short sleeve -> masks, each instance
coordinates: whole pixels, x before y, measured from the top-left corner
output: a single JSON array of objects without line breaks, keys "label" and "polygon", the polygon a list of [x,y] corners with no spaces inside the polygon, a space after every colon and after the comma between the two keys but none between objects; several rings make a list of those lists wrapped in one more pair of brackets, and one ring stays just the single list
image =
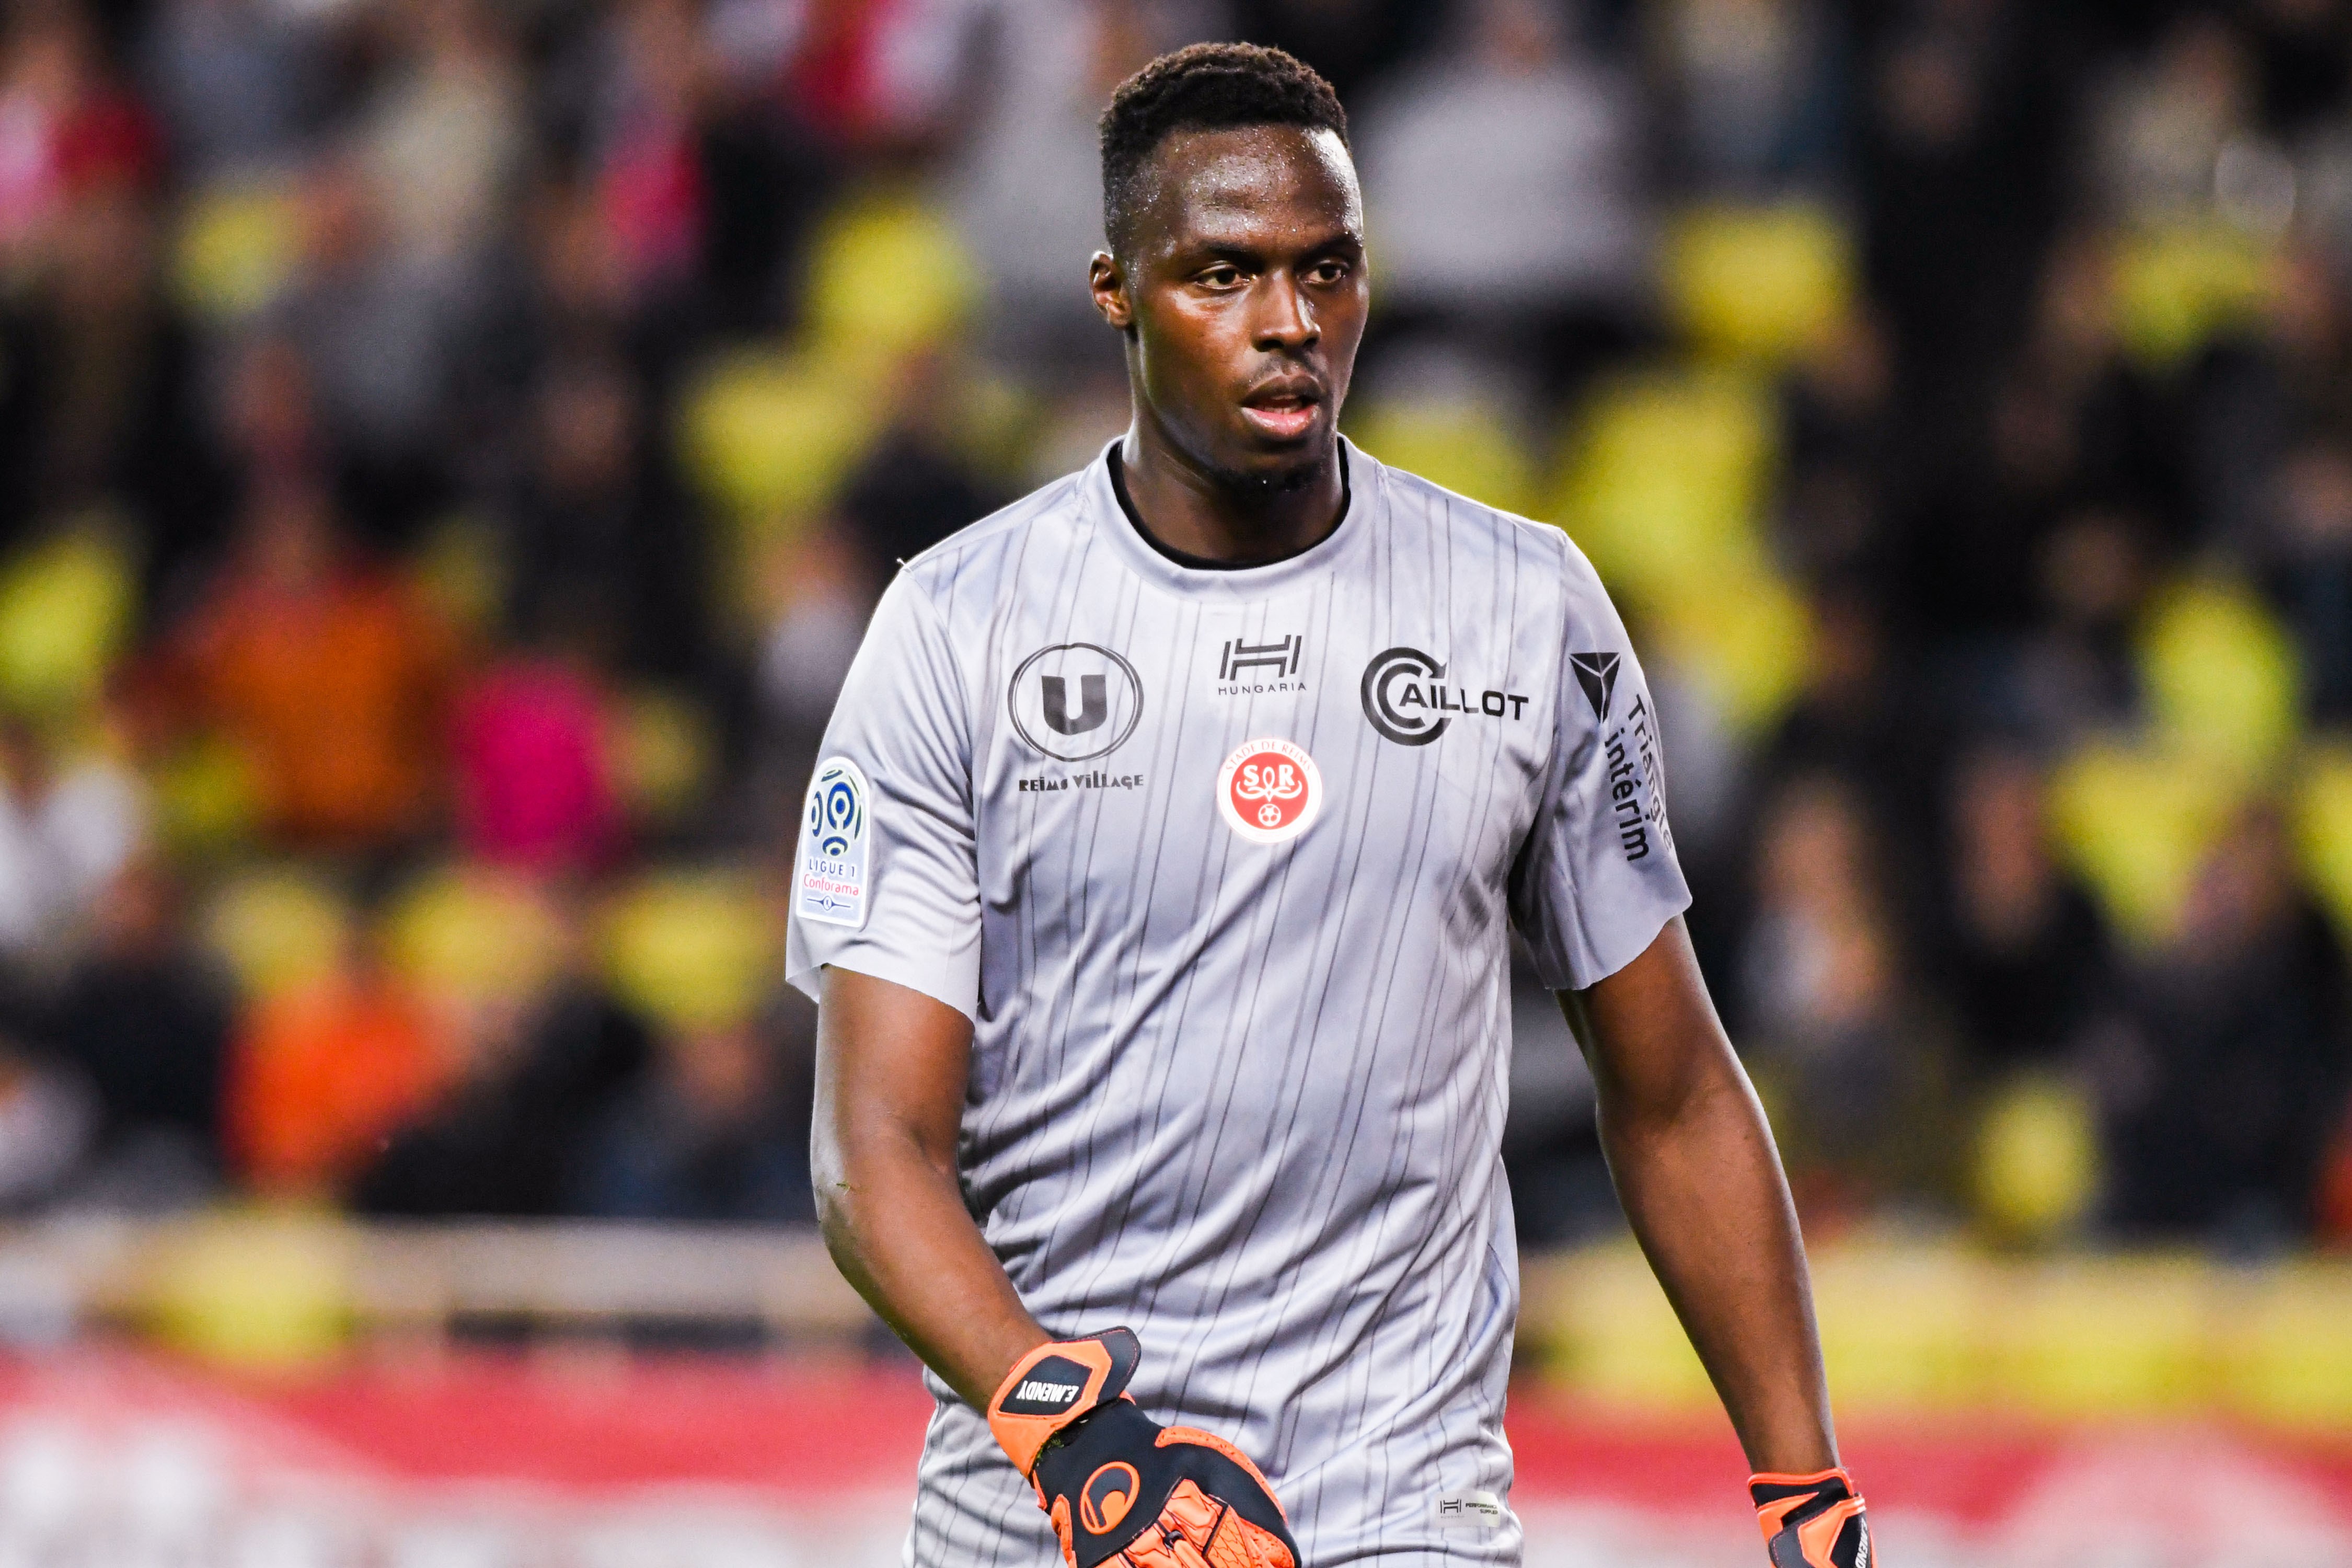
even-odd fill
[{"label": "short sleeve", "polygon": [[788,919],[786,979],[813,996],[821,995],[821,970],[835,965],[910,987],[971,1016],[977,1011],[981,925],[971,779],[969,710],[946,624],[920,585],[902,572],[883,595],[835,704],[801,816]]},{"label": "short sleeve", "polygon": [[1691,901],[1667,820],[1659,725],[1643,673],[1621,619],[1591,566],[1571,543],[1567,553],[1566,625],[1556,691],[1554,746],[1534,821],[1513,865],[1510,888],[1512,920],[1529,947],[1542,984],[1556,990],[1582,989],[1608,976],[1644,952],[1666,923]]}]

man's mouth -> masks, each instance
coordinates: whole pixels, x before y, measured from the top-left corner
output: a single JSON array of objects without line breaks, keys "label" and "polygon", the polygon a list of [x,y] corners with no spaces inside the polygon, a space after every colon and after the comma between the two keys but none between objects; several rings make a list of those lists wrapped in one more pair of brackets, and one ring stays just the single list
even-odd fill
[{"label": "man's mouth", "polygon": [[1320,389],[1311,384],[1290,384],[1260,388],[1244,398],[1241,406],[1244,418],[1259,433],[1278,440],[1295,440],[1306,435],[1315,423],[1322,399]]}]

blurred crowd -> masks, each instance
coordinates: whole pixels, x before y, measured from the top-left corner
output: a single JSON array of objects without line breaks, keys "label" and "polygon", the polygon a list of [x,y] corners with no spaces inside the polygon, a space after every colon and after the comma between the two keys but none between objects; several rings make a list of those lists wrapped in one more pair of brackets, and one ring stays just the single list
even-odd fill
[{"label": "blurred crowd", "polygon": [[[1372,228],[1376,317],[1347,425],[1369,451],[1570,531],[1609,578],[1657,685],[1701,958],[1779,1127],[1809,1223],[1959,1228],[2014,1245],[2188,1237],[2252,1254],[2352,1237],[2352,4],[1820,0],[13,0],[0,29],[0,1211],[150,1211],[251,1198],[393,1213],[804,1220],[811,1014],[776,984],[780,863],[831,699],[891,563],[1088,458],[1127,418],[1121,360],[1082,286],[1099,222],[1092,121],[1113,83],[1159,51],[1202,37],[1278,42],[1324,70],[1348,102]],[[1548,1002],[1525,998],[1507,1154],[1528,1238],[1564,1240],[1607,1221],[1586,1079]]]}]

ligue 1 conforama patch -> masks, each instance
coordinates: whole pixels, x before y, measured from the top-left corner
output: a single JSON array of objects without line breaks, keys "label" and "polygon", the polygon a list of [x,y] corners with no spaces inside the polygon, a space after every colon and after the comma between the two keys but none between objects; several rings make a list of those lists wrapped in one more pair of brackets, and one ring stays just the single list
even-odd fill
[{"label": "ligue 1 conforama patch", "polygon": [[1293,838],[1311,826],[1321,809],[1324,788],[1317,764],[1304,749],[1286,740],[1267,738],[1246,742],[1225,759],[1217,782],[1217,804],[1229,826],[1243,838],[1254,843],[1275,844]]},{"label": "ligue 1 conforama patch", "polygon": [[870,868],[870,790],[859,767],[846,757],[830,757],[818,763],[808,792],[795,872],[793,911],[803,920],[861,929],[866,921]]}]

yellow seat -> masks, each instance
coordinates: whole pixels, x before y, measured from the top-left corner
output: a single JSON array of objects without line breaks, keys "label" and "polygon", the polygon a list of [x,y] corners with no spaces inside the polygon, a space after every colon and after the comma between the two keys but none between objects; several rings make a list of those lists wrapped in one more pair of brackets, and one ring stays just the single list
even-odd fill
[{"label": "yellow seat", "polygon": [[2200,868],[2245,795],[2243,778],[2201,753],[2145,742],[2105,740],[2089,743],[2061,763],[2053,778],[2051,804],[2053,831],[2063,857],[2083,876],[2121,935],[2140,945],[2157,945],[2173,931]]},{"label": "yellow seat", "polygon": [[520,1000],[533,994],[547,980],[562,958],[562,933],[559,918],[541,890],[527,878],[488,867],[458,865],[432,871],[404,889],[391,911],[389,929],[394,962],[428,994],[465,1002]]},{"label": "yellow seat", "polygon": [[1536,504],[1533,464],[1513,430],[1508,412],[1473,398],[1388,398],[1350,412],[1349,437],[1374,457],[1487,505],[1524,515]]},{"label": "yellow seat", "polygon": [[193,194],[185,204],[172,265],[174,290],[181,302],[197,317],[218,322],[251,316],[274,300],[293,274],[301,246],[299,205],[293,192],[280,182],[249,181],[212,185]]},{"label": "yellow seat", "polygon": [[347,902],[328,879],[306,868],[290,865],[246,870],[223,884],[213,895],[201,923],[205,940],[250,998],[272,996],[322,978],[333,968],[352,919]]},{"label": "yellow seat", "polygon": [[659,824],[678,820],[702,798],[718,769],[718,741],[706,712],[677,693],[652,686],[640,686],[624,693],[611,710],[611,730],[616,787],[625,807],[634,819]]},{"label": "yellow seat", "polygon": [[1784,711],[1802,683],[1811,641],[1810,617],[1768,549],[1762,525],[1777,475],[1778,416],[1767,384],[1745,372],[1684,366],[1622,376],[1600,385],[1570,426],[1547,510],[1585,551],[1628,613],[1648,629],[1660,651],[1703,685],[1726,721],[1749,734],[1759,733]]},{"label": "yellow seat", "polygon": [[2266,782],[2294,743],[2300,726],[2302,674],[2294,644],[2259,597],[2233,578],[2206,575],[2190,578],[2164,592],[2152,608],[2137,639],[2137,656],[2148,707],[2164,744],[2193,754],[2250,786]]},{"label": "yellow seat", "polygon": [[1618,377],[1601,384],[1577,415],[1567,436],[1546,515],[1575,538],[1615,591],[1633,596],[1646,610],[1665,603],[1680,589],[1697,581],[1753,576],[1765,558],[1759,527],[1776,477],[1778,426],[1768,386],[1745,374],[1684,367]]},{"label": "yellow seat", "polygon": [[0,570],[0,699],[17,710],[61,716],[85,708],[98,694],[129,632],[135,609],[136,584],[129,555],[100,520],[93,520],[14,556]]},{"label": "yellow seat", "polygon": [[614,985],[632,1004],[672,1027],[722,1026],[744,1021],[761,1005],[775,977],[782,938],[774,909],[751,879],[721,872],[674,871],[651,875],[619,897],[607,914],[603,948]]},{"label": "yellow seat", "polygon": [[1985,1108],[1977,1140],[1973,1184],[1977,1211],[1997,1236],[2017,1241],[2049,1244],[2076,1232],[2086,1220],[2098,1194],[2101,1176],[2099,1137],[2094,1106],[2079,1086],[2053,1075],[2023,1075],[1998,1087]]},{"label": "yellow seat", "polygon": [[2275,244],[2242,227],[2217,221],[2194,220],[2138,226],[2118,236],[2108,263],[2116,330],[2127,352],[2150,369],[2164,370],[2179,365],[2222,332],[2255,323],[2279,287],[2280,255]]},{"label": "yellow seat", "polygon": [[2352,939],[2352,740],[2336,736],[2309,747],[2301,761],[2292,799],[2292,819],[2300,864],[2315,895],[2341,934]]},{"label": "yellow seat", "polygon": [[1854,242],[1834,214],[1815,203],[1791,202],[1766,205],[1698,205],[1669,223],[1660,259],[1662,289],[1672,315],[1701,353],[1778,364],[1806,350],[1851,309],[1855,289]]},{"label": "yellow seat", "polygon": [[807,276],[805,311],[814,346],[819,353],[850,355],[887,365],[910,351],[931,346],[956,333],[978,301],[977,269],[948,219],[905,192],[885,189],[858,193],[828,216],[814,240]]}]

